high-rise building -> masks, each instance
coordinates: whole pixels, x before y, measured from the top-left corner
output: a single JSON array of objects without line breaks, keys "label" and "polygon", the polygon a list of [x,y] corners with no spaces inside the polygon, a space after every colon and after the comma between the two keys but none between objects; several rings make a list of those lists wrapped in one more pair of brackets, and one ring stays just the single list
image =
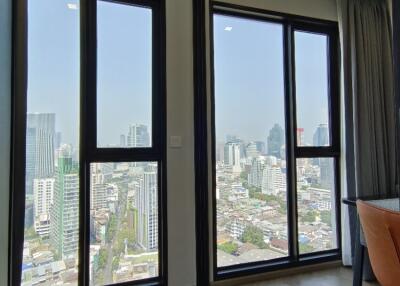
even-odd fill
[{"label": "high-rise building", "polygon": [[286,145],[283,145],[281,148],[280,152],[281,156],[282,161],[283,160],[286,160]]},{"label": "high-rise building", "polygon": [[325,146],[329,145],[329,136],[328,125],[326,124],[320,124],[317,128],[313,136],[313,145],[316,146]]},{"label": "high-rise building", "polygon": [[219,162],[224,162],[224,151],[225,143],[221,142],[217,142],[219,143],[216,143],[216,161]]},{"label": "high-rise building", "polygon": [[297,145],[299,146],[303,146],[305,145],[304,138],[304,128],[297,128]]},{"label": "high-rise building", "polygon": [[236,135],[235,135],[230,134],[226,135],[226,142],[238,143],[243,141]]},{"label": "high-rise building", "polygon": [[262,155],[266,154],[265,153],[265,142],[261,141],[257,141],[253,142],[256,144],[257,151]]},{"label": "high-rise building", "polygon": [[43,238],[49,237],[50,223],[50,208],[53,203],[54,188],[55,180],[54,178],[43,178],[41,179],[34,179],[33,185],[34,199],[34,227],[37,234],[38,234]]},{"label": "high-rise building", "polygon": [[329,189],[333,188],[333,168],[332,159],[328,158],[320,158],[318,164],[319,162],[320,170],[320,184],[322,188]]},{"label": "high-rise building", "polygon": [[259,157],[252,160],[252,164],[248,176],[248,184],[251,186],[257,187],[261,188],[262,184],[263,175],[263,171],[265,167],[265,160],[263,157]]},{"label": "high-rise building", "polygon": [[[316,146],[325,146],[329,145],[329,134],[328,125],[326,124],[320,124],[314,133],[313,138],[313,145]],[[320,158],[313,158],[312,161],[314,165],[322,166],[321,165],[322,159]]]},{"label": "high-rise building", "polygon": [[262,193],[270,195],[276,195],[280,192],[286,190],[286,178],[281,169],[279,166],[274,166],[268,165],[264,168],[263,172],[262,185]]},{"label": "high-rise building", "polygon": [[225,144],[224,151],[224,161],[225,165],[233,166],[232,167],[232,169],[236,172],[240,172],[241,170],[240,162],[241,156],[241,145],[242,144],[238,143],[229,142]]},{"label": "high-rise building", "polygon": [[90,166],[91,171],[90,186],[90,208],[95,210],[107,208],[106,195],[106,185],[104,182],[104,175],[102,172],[101,164],[97,164],[95,163]]},{"label": "high-rise building", "polygon": [[129,132],[127,138],[127,147],[134,147],[138,148],[143,147],[149,147],[150,145],[150,138],[147,126],[146,125],[138,124],[133,124],[129,126]]},{"label": "high-rise building", "polygon": [[257,148],[257,144],[254,142],[250,142],[246,147],[246,157],[254,158],[258,157],[261,153],[262,152],[259,152]]},{"label": "high-rise building", "polygon": [[55,134],[55,138],[54,143],[55,141],[54,145],[55,144],[54,148],[57,149],[61,147],[62,141],[62,133],[60,132],[56,132]]},{"label": "high-rise building", "polygon": [[33,179],[38,178],[48,178],[53,176],[54,172],[54,154],[55,150],[54,146],[55,136],[55,113],[28,113],[27,118],[26,155],[27,159],[26,176],[26,191],[29,195],[33,193]]},{"label": "high-rise building", "polygon": [[121,134],[120,137],[120,147],[126,147],[126,136],[123,134]]},{"label": "high-rise building", "polygon": [[142,247],[148,251],[157,250],[158,246],[158,200],[157,171],[157,166],[153,164],[148,164],[144,171],[143,176],[140,181],[140,186],[138,192],[137,206],[138,210],[137,241]]},{"label": "high-rise building", "polygon": [[34,144],[35,148],[34,153],[35,151],[35,178],[42,178],[51,177],[54,173],[54,157],[55,121],[55,113],[32,113],[27,115],[27,129],[35,129],[35,140]]},{"label": "high-rise building", "polygon": [[71,153],[71,147],[65,144],[61,149],[55,174],[55,185],[53,202],[50,213],[50,242],[55,251],[58,258],[64,258],[76,255],[78,249],[79,239],[79,172],[77,166],[74,166]]},{"label": "high-rise building", "polygon": [[273,156],[266,156],[265,158],[267,166],[268,165],[273,166],[278,165],[278,161],[277,157]]},{"label": "high-rise building", "polygon": [[35,177],[35,173],[36,145],[36,128],[27,128],[26,137],[26,193],[30,195],[33,194],[33,181]]},{"label": "high-rise building", "polygon": [[267,139],[268,151],[268,155],[271,155],[276,157],[279,158],[281,157],[281,148],[285,143],[284,139],[285,141],[284,131],[280,125],[276,123],[270,131]]}]

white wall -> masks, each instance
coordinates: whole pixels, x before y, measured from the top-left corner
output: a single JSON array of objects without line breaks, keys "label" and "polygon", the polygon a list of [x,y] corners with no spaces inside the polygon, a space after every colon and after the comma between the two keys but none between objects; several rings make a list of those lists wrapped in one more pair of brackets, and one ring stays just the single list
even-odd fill
[{"label": "white wall", "polygon": [[253,7],[260,8],[273,11],[283,12],[284,13],[293,14],[328,20],[337,21],[337,15],[336,0],[219,0],[222,2],[227,2],[240,5]]},{"label": "white wall", "polygon": [[186,0],[167,0],[166,12],[167,16],[167,128],[168,136],[173,135],[182,136],[183,147],[178,149],[168,148],[167,156],[168,190],[168,236],[169,248],[168,253],[169,285],[184,286],[190,286],[195,285],[196,278],[195,249],[195,226],[194,159],[194,151],[193,94],[194,90],[193,83],[193,57],[192,24],[192,1]]},{"label": "white wall", "polygon": [[10,103],[11,99],[11,0],[2,0],[0,3],[0,229],[0,285],[7,285],[8,261],[8,233],[9,193],[10,139],[10,131],[11,107]]}]

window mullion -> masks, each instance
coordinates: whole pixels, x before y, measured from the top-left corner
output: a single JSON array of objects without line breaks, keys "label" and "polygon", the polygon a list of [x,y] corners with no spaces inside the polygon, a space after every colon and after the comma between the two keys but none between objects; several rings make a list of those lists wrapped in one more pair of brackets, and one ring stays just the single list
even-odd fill
[{"label": "window mullion", "polygon": [[88,155],[88,151],[95,146],[96,130],[95,126],[96,112],[96,106],[93,102],[96,98],[96,32],[96,15],[96,6],[94,1],[84,0],[80,0],[80,7],[81,58],[80,61],[81,74],[80,111],[80,142],[79,159],[80,163],[79,178],[80,189],[79,204],[80,229],[79,236],[79,285],[89,285],[89,272],[89,262],[90,248],[89,246],[90,230],[90,159]]},{"label": "window mullion", "polygon": [[286,129],[286,135],[287,181],[287,204],[289,253],[290,258],[294,260],[298,260],[297,217],[296,180],[296,172],[295,147],[296,138],[295,105],[294,57],[293,30],[291,24],[287,22],[284,26],[284,55],[285,91],[285,107]]}]

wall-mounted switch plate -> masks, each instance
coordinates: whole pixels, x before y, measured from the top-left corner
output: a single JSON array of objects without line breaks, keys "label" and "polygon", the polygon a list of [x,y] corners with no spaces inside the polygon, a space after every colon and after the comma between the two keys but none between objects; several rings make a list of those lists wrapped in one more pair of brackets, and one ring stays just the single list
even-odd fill
[{"label": "wall-mounted switch plate", "polygon": [[182,137],[180,136],[170,136],[170,147],[173,148],[181,148],[182,146]]}]

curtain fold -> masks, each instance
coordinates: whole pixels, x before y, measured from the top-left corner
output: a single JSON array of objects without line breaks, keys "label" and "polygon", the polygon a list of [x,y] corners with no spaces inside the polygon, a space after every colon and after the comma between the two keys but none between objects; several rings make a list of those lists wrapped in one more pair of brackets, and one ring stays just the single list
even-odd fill
[{"label": "curtain fold", "polygon": [[[396,194],[397,174],[396,147],[395,100],[393,86],[392,38],[390,18],[386,0],[337,0],[342,56],[342,82],[344,115],[343,120],[345,130],[342,145],[346,162],[342,197],[349,197],[373,195]],[[354,249],[350,241],[354,242],[354,234],[356,214],[345,209],[342,214],[343,222],[348,222],[342,226],[343,244],[343,261],[345,265],[351,265],[351,255],[350,250]]]}]

